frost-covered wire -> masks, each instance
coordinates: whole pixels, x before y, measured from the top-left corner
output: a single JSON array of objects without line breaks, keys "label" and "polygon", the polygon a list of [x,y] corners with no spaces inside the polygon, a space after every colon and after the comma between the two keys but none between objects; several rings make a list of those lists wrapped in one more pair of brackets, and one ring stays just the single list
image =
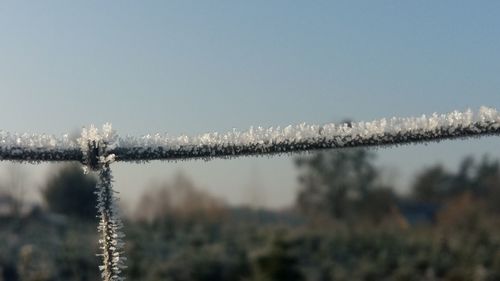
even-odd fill
[{"label": "frost-covered wire", "polygon": [[34,162],[45,161],[80,161],[82,158],[82,153],[77,143],[69,138],[67,134],[60,137],[46,134],[16,134],[0,130],[0,160],[8,160]]},{"label": "frost-covered wire", "polygon": [[100,174],[96,192],[97,198],[97,208],[99,221],[98,230],[100,234],[99,245],[100,245],[101,253],[97,255],[102,257],[102,264],[100,268],[103,281],[120,281],[125,279],[122,276],[122,271],[125,267],[125,263],[126,259],[124,255],[123,248],[124,244],[122,240],[124,236],[121,230],[123,226],[119,214],[117,207],[117,199],[114,191],[112,187],[113,178],[111,173],[110,164],[114,162],[114,155],[108,151],[116,146],[117,136],[110,124],[105,124],[101,131],[93,126],[83,129],[81,137],[78,140],[82,153],[82,161],[85,165],[86,171],[96,171]]},{"label": "frost-covered wire", "polygon": [[439,141],[445,139],[461,138],[500,134],[500,113],[493,108],[481,107],[476,113],[469,110],[462,112],[456,111],[446,114],[433,114],[429,116],[422,115],[422,117],[381,119],[369,122],[317,125],[302,124],[280,128],[251,128],[247,131],[242,132],[234,130],[224,134],[214,133],[208,133],[193,137],[183,136],[173,138],[163,134],[147,135],[139,138],[131,137],[121,138],[115,148],[110,151],[116,155],[116,161],[143,161],[159,159],[164,160],[178,160],[194,158],[201,158],[207,160],[214,158],[227,158],[251,155],[279,154],[322,149],[329,149],[349,147],[399,145],[411,143]]},{"label": "frost-covered wire", "polygon": [[[187,136],[171,137],[165,134],[156,134],[139,137],[126,137],[118,138],[115,134],[105,135],[112,131],[111,126],[107,124],[99,137],[106,139],[113,135],[113,141],[107,139],[109,153],[114,155],[117,161],[180,160],[198,158],[207,160],[214,158],[228,158],[241,156],[278,154],[323,149],[331,149],[349,147],[399,145],[412,143],[440,141],[444,139],[475,137],[500,134],[500,113],[493,108],[482,107],[476,112],[469,110],[462,112],[456,111],[446,114],[435,114],[420,117],[379,119],[374,121],[337,124],[311,125],[305,123],[282,128],[278,127],[265,128],[253,127],[246,131],[235,130],[225,133],[208,133],[193,137]],[[0,160],[36,161],[79,161],[90,167],[97,164],[97,159],[89,159],[88,142],[74,141],[65,136],[59,138],[49,135],[10,134],[0,130]],[[82,136],[91,136],[96,134],[95,126],[82,131]]]},{"label": "frost-covered wire", "polygon": [[103,263],[100,267],[104,281],[120,281],[125,279],[121,275],[126,259],[123,254],[123,242],[122,223],[118,215],[117,200],[112,187],[113,178],[111,174],[110,164],[117,161],[179,160],[201,158],[207,160],[218,157],[227,158],[250,155],[266,155],[325,149],[366,146],[382,146],[435,141],[458,138],[475,137],[500,134],[500,113],[491,108],[481,107],[478,112],[467,111],[461,112],[456,111],[446,114],[406,118],[398,118],[382,119],[369,122],[317,125],[300,124],[283,128],[252,128],[242,132],[234,130],[225,134],[209,133],[193,137],[183,136],[173,138],[163,134],[119,138],[108,123],[100,130],[94,127],[84,128],[79,139],[73,140],[66,135],[59,137],[48,135],[13,134],[0,130],[0,160],[26,161],[30,162],[51,161],[78,161],[84,164],[86,170],[100,173],[96,193],[100,237],[99,241]]},{"label": "frost-covered wire", "polygon": [[117,199],[112,188],[112,184],[113,178],[109,164],[105,164],[99,171],[99,181],[96,192],[97,196],[97,204],[98,216],[100,220],[98,228],[100,235],[99,243],[102,253],[97,255],[102,257],[102,264],[100,267],[102,280],[107,281],[118,281],[125,280],[122,276],[122,271],[125,267],[126,258],[123,251],[124,244],[122,240],[125,235],[121,230],[123,226],[122,222],[118,214],[117,203]]},{"label": "frost-covered wire", "polygon": [[78,144],[81,152],[81,158],[79,159],[85,166],[85,171],[94,170],[98,170],[104,166],[115,161],[115,155],[110,151],[116,147],[118,140],[117,134],[112,128],[110,123],[103,124],[102,130],[100,130],[96,127],[92,125],[88,128],[82,128],[81,137],[77,139]]}]

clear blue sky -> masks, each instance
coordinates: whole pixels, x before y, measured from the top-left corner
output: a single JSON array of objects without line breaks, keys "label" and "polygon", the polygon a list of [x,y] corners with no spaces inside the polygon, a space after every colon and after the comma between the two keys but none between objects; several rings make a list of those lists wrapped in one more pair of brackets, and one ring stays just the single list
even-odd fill
[{"label": "clear blue sky", "polygon": [[[323,123],[349,118],[364,120],[393,116],[409,116],[486,105],[500,108],[500,1],[175,1],[8,1],[0,3],[0,66],[1,128],[7,131],[60,133],[77,130],[84,125],[111,122],[120,134],[138,135],[153,132],[197,134],[207,131],[225,131],[234,128],[245,129],[252,125],[283,125],[300,122]],[[116,164],[116,183],[125,201],[131,204],[145,186],[155,181],[169,180],[179,169],[193,177],[196,183],[234,203],[247,202],[253,193],[248,186],[259,185],[260,199],[269,206],[281,206],[291,202],[296,189],[295,172],[290,157],[252,158],[227,161],[172,163],[153,163],[149,165]],[[427,146],[415,146],[380,151],[378,162],[389,170],[401,186],[408,182],[416,169],[438,162],[454,167],[459,159],[467,154],[500,156],[498,137],[478,141],[452,142]],[[29,171],[39,182],[46,165],[41,168],[30,167]]]}]

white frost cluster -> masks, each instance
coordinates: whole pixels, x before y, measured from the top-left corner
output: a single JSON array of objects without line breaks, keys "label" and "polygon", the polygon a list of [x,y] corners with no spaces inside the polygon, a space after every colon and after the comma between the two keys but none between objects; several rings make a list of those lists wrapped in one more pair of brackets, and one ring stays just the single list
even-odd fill
[{"label": "white frost cluster", "polygon": [[112,125],[109,123],[105,123],[100,131],[96,126],[90,124],[89,128],[83,128],[82,131],[81,136],[78,140],[79,145],[81,146],[82,150],[86,150],[86,142],[91,141],[102,142],[108,144],[112,148],[113,145],[115,145],[117,138],[116,131],[112,129]]},{"label": "white frost cluster", "polygon": [[109,152],[116,147],[118,138],[110,123],[103,124],[102,130],[100,130],[93,125],[88,128],[83,128],[82,130],[81,137],[77,140],[82,154],[82,162],[86,165],[85,167],[86,173],[89,170],[99,170],[104,165],[108,165],[115,161],[115,155]]},{"label": "white frost cluster", "polygon": [[32,134],[22,133],[24,134],[11,133],[1,130],[0,131],[0,160],[12,160],[36,162],[39,161],[53,161],[76,160],[79,156],[79,148],[76,142],[73,140],[66,134],[60,137],[47,134]]},{"label": "white frost cluster", "polygon": [[192,137],[186,136],[172,137],[162,134],[147,135],[139,138],[131,137],[121,138],[117,147],[113,150],[119,161],[137,161],[157,159],[172,160],[194,158],[233,157],[245,155],[256,155],[280,153],[320,149],[365,146],[372,146],[395,145],[418,142],[438,141],[442,139],[468,137],[500,133],[500,113],[493,108],[481,107],[478,112],[467,110],[463,112],[456,111],[446,114],[433,114],[429,116],[422,115],[421,117],[381,119],[369,122],[357,122],[353,123],[317,125],[301,124],[282,128],[278,127],[265,128],[257,127],[242,132],[234,130],[224,134],[216,133],[208,133]]},{"label": "white frost cluster", "polygon": [[26,134],[28,133],[21,134],[11,133],[1,130],[0,131],[0,142],[2,146],[6,148],[10,147],[41,148],[75,148],[75,142],[71,140],[67,133],[61,137],[57,137],[53,135],[45,134]]}]

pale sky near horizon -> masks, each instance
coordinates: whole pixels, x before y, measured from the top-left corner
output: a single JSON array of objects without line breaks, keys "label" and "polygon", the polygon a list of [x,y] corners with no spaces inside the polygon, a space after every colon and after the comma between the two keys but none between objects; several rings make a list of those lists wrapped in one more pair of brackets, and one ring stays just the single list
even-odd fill
[{"label": "pale sky near horizon", "polygon": [[[0,4],[0,67],[1,129],[14,132],[43,132],[57,134],[76,132],[84,125],[111,122],[120,135],[138,135],[157,132],[194,135],[208,131],[226,131],[236,128],[244,130],[253,125],[269,126],[299,123],[328,123],[344,119],[367,120],[395,116],[410,116],[470,108],[475,109],[482,105],[500,108],[500,1],[176,1],[5,1]],[[235,204],[250,203],[257,193],[258,200],[266,206],[279,207],[291,204],[297,187],[296,173],[290,156],[269,158],[243,158],[234,160],[194,161],[176,163],[116,164],[114,168],[117,188],[126,204],[132,205],[145,187],[156,182],[169,181],[180,170],[202,188]],[[479,140],[456,141],[379,150],[377,162],[400,188],[404,190],[415,171],[439,162],[454,168],[465,155],[500,157],[498,136]],[[41,166],[23,165],[33,187],[40,186],[45,173],[53,167],[46,164]],[[5,175],[9,163],[2,163],[0,167]]]}]

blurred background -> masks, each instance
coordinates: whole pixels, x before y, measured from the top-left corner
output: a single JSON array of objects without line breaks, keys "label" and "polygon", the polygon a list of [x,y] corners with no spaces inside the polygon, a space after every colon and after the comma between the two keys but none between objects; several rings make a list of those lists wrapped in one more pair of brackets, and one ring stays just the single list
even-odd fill
[{"label": "blurred background", "polygon": [[[79,135],[82,126],[110,122],[121,136],[166,132],[171,136],[237,129],[244,130],[252,126],[282,126],[302,122],[321,124],[346,120],[362,121],[394,116],[412,116],[487,106],[500,108],[500,32],[499,1],[337,2],[254,1],[250,2],[134,1],[50,1],[33,3],[8,1],[0,3],[0,129],[11,132]],[[498,137],[371,150],[345,150],[286,156],[183,162],[115,163],[113,169],[125,221],[129,280],[500,280],[500,224],[499,220],[500,176]],[[0,162],[0,280],[99,280],[94,192],[95,177],[84,174],[77,164],[20,164]]]}]

